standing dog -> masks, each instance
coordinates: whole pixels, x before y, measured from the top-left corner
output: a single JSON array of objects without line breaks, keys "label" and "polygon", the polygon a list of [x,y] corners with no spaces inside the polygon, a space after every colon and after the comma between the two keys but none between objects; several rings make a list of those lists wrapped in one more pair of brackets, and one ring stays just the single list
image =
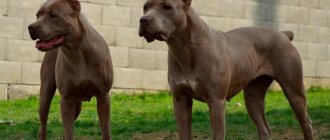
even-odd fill
[{"label": "standing dog", "polygon": [[81,7],[79,1],[75,0],[47,0],[41,7],[37,13],[37,21],[32,24],[28,27],[30,35],[33,40],[38,40],[35,47],[41,51],[46,51],[41,68],[41,80],[40,99],[39,114],[40,120],[39,139],[46,139],[46,128],[50,105],[52,99],[57,87],[61,95],[61,111],[64,128],[64,139],[69,140],[73,139],[73,130],[74,120],[78,117],[81,110],[82,101],[90,101],[94,95],[97,99],[97,108],[102,136],[104,140],[110,139],[110,127],[109,123],[110,105],[109,91],[112,86],[113,80],[113,76],[112,63],[108,47],[104,40],[88,22],[80,11]]},{"label": "standing dog", "polygon": [[264,105],[265,95],[270,85],[274,79],[280,84],[296,116],[299,121],[306,140],[313,140],[311,121],[309,119],[306,106],[306,100],[303,83],[303,76],[301,59],[296,49],[290,42],[294,36],[291,31],[281,32],[268,28],[241,28],[225,32],[217,31],[208,26],[195,12],[190,6],[192,0],[148,0],[144,6],[144,15],[140,20],[140,24],[139,35],[144,37],[150,43],[156,39],[162,41],[166,41],[169,48],[168,63],[168,77],[171,91],[173,95],[175,116],[179,133],[180,140],[191,140],[192,98],[205,102],[209,107],[214,140],[223,140],[225,137],[225,102],[237,94],[243,89],[245,102],[249,116],[257,126],[259,139],[264,140],[269,138],[270,128],[265,118],[264,111]]}]

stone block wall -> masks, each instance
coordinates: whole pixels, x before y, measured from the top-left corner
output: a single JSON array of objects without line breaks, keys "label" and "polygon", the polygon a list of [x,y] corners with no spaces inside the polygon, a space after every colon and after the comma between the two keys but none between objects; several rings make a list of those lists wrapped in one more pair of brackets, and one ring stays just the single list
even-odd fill
[{"label": "stone block wall", "polygon": [[[193,0],[192,5],[194,8],[208,24],[215,28],[223,31],[227,31],[234,28],[246,26],[265,26],[277,28],[280,30],[292,30],[295,34],[294,45],[297,47],[303,59],[305,83],[308,88],[310,85],[330,87],[330,0]],[[167,47],[165,43],[161,42],[148,43],[142,38],[138,37],[138,21],[142,14],[142,6],[146,0],[81,0],[82,4],[82,11],[95,28],[100,32],[107,42],[113,59],[115,76],[114,89],[142,90],[168,90],[167,73]],[[38,9],[44,0],[0,0],[0,99],[15,99],[37,94],[39,93],[39,74],[40,64],[44,54],[33,47],[34,43],[30,38],[28,33],[27,26],[35,20],[35,14]]]}]

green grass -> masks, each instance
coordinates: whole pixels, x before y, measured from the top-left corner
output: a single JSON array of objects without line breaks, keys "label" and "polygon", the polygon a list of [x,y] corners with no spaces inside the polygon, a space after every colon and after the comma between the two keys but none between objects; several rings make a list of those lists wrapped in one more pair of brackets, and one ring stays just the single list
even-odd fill
[{"label": "green grass", "polygon": [[[113,95],[111,101],[111,132],[113,140],[122,140],[131,139],[133,135],[163,132],[168,133],[177,131],[173,114],[173,105],[171,96],[166,91],[155,95],[151,94],[137,95]],[[0,101],[0,120],[14,120],[14,125],[0,125],[0,139],[10,140],[17,139],[33,140],[37,138],[39,124],[38,119],[38,97],[31,97],[25,100],[4,101]],[[295,118],[287,101],[282,93],[272,91],[267,94],[266,105],[266,115],[269,123],[273,131],[272,136],[273,139],[281,139],[282,135],[293,138],[296,137],[301,138],[301,133],[299,125]],[[257,135],[255,126],[250,120],[245,110],[242,93],[230,100],[232,102],[227,102],[226,115],[227,127],[226,138],[235,140],[252,139],[256,139]],[[315,133],[317,139],[330,139],[330,90],[314,88],[308,91],[308,104],[310,116],[313,122]],[[83,104],[83,109],[79,118],[75,123],[75,134],[78,139],[100,139],[100,131],[98,127],[98,119],[96,109],[96,102],[94,98],[91,102],[87,102]],[[203,135],[204,138],[210,138],[211,132],[208,110],[206,104],[195,101],[193,109],[193,132],[197,135]],[[48,123],[48,139],[60,139],[63,133],[59,108],[59,98],[57,95],[53,100]],[[237,102],[243,104],[243,106],[236,106]]]}]

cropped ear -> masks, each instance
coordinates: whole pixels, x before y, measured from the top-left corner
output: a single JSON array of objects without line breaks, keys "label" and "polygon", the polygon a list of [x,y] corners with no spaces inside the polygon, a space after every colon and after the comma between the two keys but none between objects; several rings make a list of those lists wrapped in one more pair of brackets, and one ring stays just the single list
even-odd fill
[{"label": "cropped ear", "polygon": [[192,0],[182,0],[185,4],[185,8],[188,9],[190,7],[191,3]]},{"label": "cropped ear", "polygon": [[76,12],[80,12],[81,8],[80,2],[77,0],[67,0],[69,3],[72,9],[76,11]]}]

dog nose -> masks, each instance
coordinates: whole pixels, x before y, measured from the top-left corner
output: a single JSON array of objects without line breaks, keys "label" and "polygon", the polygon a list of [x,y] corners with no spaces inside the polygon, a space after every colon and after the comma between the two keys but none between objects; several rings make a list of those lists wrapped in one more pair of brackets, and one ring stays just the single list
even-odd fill
[{"label": "dog nose", "polygon": [[32,25],[30,25],[29,24],[28,29],[30,32],[35,32],[36,29],[37,28]]},{"label": "dog nose", "polygon": [[38,27],[37,27],[32,24],[28,26],[29,33],[32,40],[36,40],[37,39],[36,35]]},{"label": "dog nose", "polygon": [[145,16],[140,19],[140,24],[145,25],[146,25],[150,22],[152,18],[149,16]]}]

